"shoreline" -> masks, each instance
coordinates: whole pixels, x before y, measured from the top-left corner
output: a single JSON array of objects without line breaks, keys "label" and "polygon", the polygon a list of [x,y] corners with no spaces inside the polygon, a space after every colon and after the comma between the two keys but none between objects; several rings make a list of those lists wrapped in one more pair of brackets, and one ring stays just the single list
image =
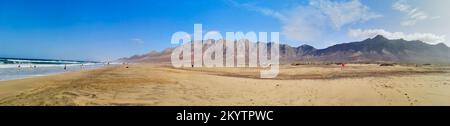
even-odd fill
[{"label": "shoreline", "polygon": [[[67,70],[63,70],[64,69],[64,65],[58,66],[54,66],[48,67],[50,66],[42,67],[38,67],[34,68],[24,67],[19,69],[15,68],[2,68],[3,70],[8,69],[16,69],[15,72],[24,72],[21,74],[17,74],[10,77],[6,77],[0,78],[0,82],[5,81],[13,80],[17,80],[31,78],[49,76],[54,75],[67,73],[72,72],[76,72],[86,70],[98,69],[99,68],[108,67],[103,65],[97,64],[93,64],[95,65],[85,65],[84,68],[80,68],[79,69],[80,65],[69,65],[67,66]],[[33,72],[37,72],[38,73],[33,73]],[[60,69],[62,70],[58,70],[59,69]],[[38,72],[40,71],[41,73]],[[53,72],[52,70],[53,68]]]},{"label": "shoreline", "polygon": [[112,65],[114,66],[106,66],[90,69],[81,70],[75,71],[69,71],[61,73],[57,73],[41,76],[31,77],[21,78],[10,80],[0,80],[0,99],[29,92],[46,86],[55,86],[55,84],[50,84],[40,81],[53,81],[61,79],[77,77],[86,74],[90,73],[91,71],[95,71],[114,67],[117,65]]}]

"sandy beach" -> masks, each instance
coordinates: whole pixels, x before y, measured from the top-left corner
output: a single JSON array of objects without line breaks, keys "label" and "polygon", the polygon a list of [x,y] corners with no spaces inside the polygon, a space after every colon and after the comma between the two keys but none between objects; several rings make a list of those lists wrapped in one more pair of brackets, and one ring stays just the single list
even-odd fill
[{"label": "sandy beach", "polygon": [[450,105],[450,66],[394,66],[382,67],[376,64],[350,64],[344,69],[337,65],[282,65],[278,77],[273,79],[262,79],[258,78],[260,69],[252,68],[189,68],[177,69],[166,65],[144,64],[134,64],[127,67],[119,65],[92,70],[80,71],[42,77],[5,81],[0,81],[0,105],[72,105],[76,106],[93,105],[142,105],[157,106],[168,105],[172,106],[187,105],[191,106],[216,105],[220,106],[229,105],[247,105],[264,106],[268,105],[283,106],[330,106],[348,105],[352,106],[367,105],[371,106],[382,105],[412,105],[416,106],[429,105]]}]

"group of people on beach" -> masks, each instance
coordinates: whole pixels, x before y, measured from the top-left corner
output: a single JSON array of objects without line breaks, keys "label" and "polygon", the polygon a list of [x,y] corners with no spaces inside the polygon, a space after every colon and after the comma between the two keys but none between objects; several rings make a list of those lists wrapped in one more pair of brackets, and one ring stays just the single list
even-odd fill
[{"label": "group of people on beach", "polygon": [[[21,70],[22,69],[22,65],[20,64],[18,64],[17,69],[17,70]],[[68,69],[67,64],[64,64],[63,70],[64,69],[66,72]],[[35,69],[38,67],[35,65],[30,65],[30,68]],[[84,64],[81,64],[80,67],[80,69],[84,69]]]},{"label": "group of people on beach", "polygon": [[[36,69],[38,67],[35,65],[30,65],[31,70],[32,69]],[[19,69],[17,70],[21,70],[22,68],[21,64],[19,64],[17,68]]]}]

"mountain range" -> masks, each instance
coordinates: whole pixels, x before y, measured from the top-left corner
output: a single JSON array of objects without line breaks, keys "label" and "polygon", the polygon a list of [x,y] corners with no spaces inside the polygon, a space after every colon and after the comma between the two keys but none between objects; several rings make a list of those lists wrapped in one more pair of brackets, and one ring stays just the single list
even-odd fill
[{"label": "mountain range", "polygon": [[[412,41],[408,41],[401,39],[390,40],[380,35],[358,42],[343,43],[335,45],[322,49],[317,49],[309,45],[302,45],[298,47],[294,47],[284,44],[280,44],[280,61],[282,64],[303,62],[304,63],[383,63],[401,63],[424,64],[450,64],[450,48],[442,43],[434,45],[428,44],[418,40]],[[166,63],[170,62],[171,51],[175,48],[168,48],[160,52],[153,51],[147,54],[118,59],[119,62],[134,62],[157,63]],[[271,42],[267,44],[270,46]],[[207,46],[203,47],[207,49]]]}]

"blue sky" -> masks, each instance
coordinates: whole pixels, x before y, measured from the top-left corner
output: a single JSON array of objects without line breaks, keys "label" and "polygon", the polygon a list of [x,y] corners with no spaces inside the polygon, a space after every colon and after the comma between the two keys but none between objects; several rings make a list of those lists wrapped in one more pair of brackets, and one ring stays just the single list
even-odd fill
[{"label": "blue sky", "polygon": [[338,43],[355,41],[381,34],[393,39],[402,38],[409,40],[418,39],[433,44],[441,42],[448,44],[446,38],[449,34],[449,9],[444,5],[450,5],[447,0],[414,0],[410,1],[396,0],[340,0],[336,1],[324,0],[304,1],[294,0],[188,0],[183,1],[177,0],[59,0],[0,0],[0,57],[48,58],[55,59],[96,60],[104,61],[138,54],[142,54],[155,50],[159,51],[170,46],[171,35],[178,31],[193,32],[193,26],[197,23],[202,24],[204,31],[235,32],[239,31],[246,32],[252,31],[259,32],[280,32],[281,42],[295,46],[307,44],[322,48]]}]

